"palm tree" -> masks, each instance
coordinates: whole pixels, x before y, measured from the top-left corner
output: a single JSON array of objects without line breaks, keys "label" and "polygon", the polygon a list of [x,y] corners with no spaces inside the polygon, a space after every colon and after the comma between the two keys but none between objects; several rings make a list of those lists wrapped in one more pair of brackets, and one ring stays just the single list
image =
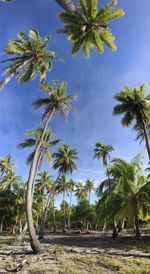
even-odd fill
[{"label": "palm tree", "polygon": [[2,159],[0,159],[0,166],[1,178],[4,174],[8,175],[10,171],[11,173],[12,169],[13,171],[14,163],[10,155],[8,155]]},{"label": "palm tree", "polygon": [[3,74],[9,74],[0,84],[0,89],[3,89],[8,82],[15,76],[20,83],[23,83],[33,79],[39,74],[40,78],[40,83],[46,80],[46,75],[48,71],[52,68],[52,60],[56,57],[56,53],[51,51],[47,49],[50,38],[51,37],[47,36],[43,39],[39,36],[39,32],[32,28],[29,32],[28,36],[23,32],[19,33],[18,36],[19,39],[13,40],[8,43],[4,49],[5,53],[9,55],[13,55],[13,57],[7,59],[1,62],[4,63],[10,63],[10,65],[5,68]]},{"label": "palm tree", "polygon": [[102,158],[103,164],[107,169],[108,165],[108,164],[110,160],[110,155],[109,153],[114,151],[114,149],[111,145],[107,145],[97,142],[99,143],[96,143],[94,151],[94,158],[100,159],[101,158]]},{"label": "palm tree", "polygon": [[112,50],[116,50],[116,46],[114,42],[115,38],[108,27],[108,23],[113,20],[124,15],[124,10],[120,9],[115,10],[114,8],[117,3],[117,0],[115,0],[108,4],[106,6],[99,10],[97,5],[99,1],[95,0],[90,1],[88,0],[80,0],[78,5],[76,6],[70,1],[66,1],[56,0],[56,2],[62,6],[67,12],[60,13],[59,18],[64,24],[64,28],[57,31],[68,35],[68,39],[73,43],[72,54],[74,55],[78,53],[81,48],[83,48],[84,53],[87,58],[90,54],[90,48],[94,48],[97,52],[102,53],[104,50],[104,43]]},{"label": "palm tree", "polygon": [[[59,174],[58,179],[59,184],[57,185],[61,185],[61,179],[62,181],[62,185],[66,183],[68,190],[68,184],[66,179],[66,175],[68,174],[72,174],[73,171],[77,169],[74,161],[78,159],[77,153],[76,149],[72,149],[70,145],[65,144],[59,148],[58,152],[53,154],[54,160],[54,169],[58,169]],[[65,205],[65,199],[63,196],[64,208],[64,230],[66,230],[66,222]],[[60,178],[60,183],[59,180],[59,176]],[[63,192],[64,194],[65,196],[65,192]],[[61,174],[61,178],[60,176]]]},{"label": "palm tree", "polygon": [[[94,153],[94,158],[100,159],[101,157],[102,159],[103,164],[106,168],[106,172],[108,171],[108,167],[110,159],[110,152],[113,152],[114,150],[113,146],[109,145],[106,145],[98,142],[95,146]],[[113,219],[113,232],[112,237],[117,237],[116,227],[114,217]],[[110,184],[110,180],[109,175],[108,173],[108,180],[109,184]],[[109,186],[109,193],[110,191],[110,185]]]},{"label": "palm tree", "polygon": [[22,178],[21,176],[17,176],[16,177],[15,172],[14,170],[10,170],[8,174],[2,177],[2,180],[1,178],[0,183],[2,190],[7,190],[7,189],[11,190],[11,186],[16,187],[18,185],[22,184]]},{"label": "palm tree", "polygon": [[145,189],[147,189],[147,180],[146,176],[144,176],[143,172],[139,164],[135,163],[129,163],[123,160],[117,158],[112,161],[112,166],[110,166],[109,171],[108,169],[109,174],[112,178],[114,181],[114,185],[115,193],[122,194],[123,199],[122,202],[125,201],[124,204],[124,213],[126,210],[126,218],[130,220],[127,221],[131,222],[129,214],[130,211],[132,216],[134,217],[135,230],[136,236],[137,238],[141,237],[139,225],[139,216],[140,208],[145,205],[145,200],[146,196]]},{"label": "palm tree", "polygon": [[40,194],[40,196],[44,197],[46,193],[45,192],[46,190],[49,195],[45,204],[45,206],[42,201],[41,221],[41,222],[39,234],[39,239],[43,239],[44,235],[44,230],[47,214],[47,213],[51,199],[52,194],[51,193],[52,184],[52,180],[47,171],[44,171],[40,173],[39,172],[36,186],[36,192]]},{"label": "palm tree", "polygon": [[149,134],[149,130],[150,126],[149,121],[150,101],[150,96],[145,96],[145,94],[147,90],[147,83],[145,83],[138,88],[131,89],[130,86],[125,86],[123,91],[119,93],[118,93],[113,97],[120,103],[114,107],[113,112],[116,115],[124,115],[122,119],[122,124],[124,127],[128,127],[134,122],[142,131],[143,132],[146,144],[148,156],[150,161],[150,149]]},{"label": "palm tree", "polygon": [[[47,129],[45,133],[44,140],[43,138],[41,149],[37,166],[37,170],[39,170],[41,167],[43,161],[44,155],[49,164],[52,164],[53,162],[52,156],[50,152],[51,149],[53,149],[53,146],[57,144],[61,140],[57,139],[54,139],[54,137],[52,131],[49,129]],[[20,143],[17,147],[19,149],[30,148],[34,148],[33,152],[28,156],[26,161],[27,165],[31,165],[34,155],[36,148],[37,147],[40,140],[43,132],[43,128],[40,127],[40,128],[30,130],[25,133],[29,136],[24,142]]]},{"label": "palm tree", "polygon": [[91,181],[88,179],[85,184],[85,187],[88,193],[89,199],[89,205],[90,203],[91,192],[94,190],[94,185],[93,181]]},{"label": "palm tree", "polygon": [[56,81],[55,80],[53,88],[47,84],[46,83],[42,85],[42,89],[47,93],[47,97],[45,98],[38,99],[34,104],[35,108],[45,107],[45,110],[42,119],[44,121],[44,125],[43,132],[36,148],[35,151],[29,174],[27,190],[27,198],[26,202],[27,210],[27,218],[29,230],[30,238],[30,243],[33,250],[33,252],[38,253],[36,252],[41,252],[41,247],[36,235],[33,222],[32,211],[32,195],[33,183],[40,152],[44,138],[49,122],[56,113],[62,113],[66,119],[69,112],[69,111],[73,109],[72,105],[68,103],[76,97],[72,95],[68,96],[66,94],[66,90],[67,86],[66,82],[62,82],[60,85],[58,81]]},{"label": "palm tree", "polygon": [[78,184],[77,182],[76,188],[75,195],[77,198],[79,203],[86,200],[87,194],[87,190],[83,184],[81,183],[83,182],[79,182]]},{"label": "palm tree", "polygon": [[64,210],[63,215],[64,215],[63,218],[64,219],[63,226],[63,230],[65,233],[66,229],[66,205],[65,207],[66,203],[66,193],[68,193],[68,184],[67,179],[65,175],[61,175],[56,182],[57,184],[56,189],[58,193],[63,193],[63,202],[62,200],[63,208],[63,212]]},{"label": "palm tree", "polygon": [[74,161],[78,159],[77,153],[76,149],[72,149],[70,145],[64,144],[66,145],[61,146],[58,151],[57,153],[53,153],[54,161],[54,169],[58,169],[60,175],[61,174],[65,174],[63,175],[72,174],[73,171],[77,169],[75,164]]},{"label": "palm tree", "polygon": [[72,195],[75,189],[76,184],[74,180],[72,179],[71,178],[68,182],[68,192],[70,195],[69,212],[68,210],[68,228],[70,231],[70,220],[71,214],[72,200]]}]

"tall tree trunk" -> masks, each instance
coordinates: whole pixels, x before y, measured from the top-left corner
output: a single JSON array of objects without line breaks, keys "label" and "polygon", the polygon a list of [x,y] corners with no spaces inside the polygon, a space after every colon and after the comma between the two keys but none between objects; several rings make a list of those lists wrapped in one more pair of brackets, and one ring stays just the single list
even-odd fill
[{"label": "tall tree trunk", "polygon": [[118,236],[117,228],[116,223],[114,218],[112,218],[113,224],[113,231],[112,236],[113,238],[117,238]]},{"label": "tall tree trunk", "polygon": [[55,0],[59,5],[60,6],[66,11],[71,13],[72,12],[76,12],[77,8],[76,7],[71,0]]},{"label": "tall tree trunk", "polygon": [[53,232],[56,232],[56,228],[55,217],[55,195],[53,192],[53,200],[52,198],[53,205],[52,206],[53,208],[52,211],[53,209],[52,216],[53,230]]},{"label": "tall tree trunk", "polygon": [[89,203],[90,205],[90,201],[91,191],[89,191]]},{"label": "tall tree trunk", "polygon": [[44,237],[44,231],[45,225],[47,214],[51,199],[52,195],[50,192],[47,200],[46,205],[47,206],[45,206],[43,214],[42,213],[41,224],[39,234],[39,239],[43,239]]},{"label": "tall tree trunk", "polygon": [[144,133],[146,144],[147,151],[149,159],[149,164],[150,162],[150,144],[148,131],[147,127],[147,123],[146,123],[144,118],[142,118],[142,121]]},{"label": "tall tree trunk", "polygon": [[65,198],[65,190],[63,193],[63,199],[64,213],[64,225],[63,230],[65,233],[66,229],[66,211]]},{"label": "tall tree trunk", "polygon": [[70,224],[71,211],[72,201],[72,191],[70,194],[70,203],[69,208],[68,221],[68,229],[70,230],[71,227]]},{"label": "tall tree trunk", "polygon": [[27,231],[28,227],[27,222],[26,222],[20,234],[19,233],[19,237],[18,235],[14,240],[14,243],[21,243],[22,242],[25,235]]},{"label": "tall tree trunk", "polygon": [[0,233],[4,232],[3,231],[3,221],[4,217],[2,215],[0,226]]},{"label": "tall tree trunk", "polygon": [[33,188],[33,183],[35,175],[37,164],[37,162],[39,157],[40,149],[42,144],[43,138],[44,140],[45,133],[47,129],[49,121],[53,114],[52,112],[51,115],[47,120],[45,124],[41,138],[41,139],[39,142],[35,151],[33,160],[31,166],[29,174],[28,182],[27,187],[26,206],[27,219],[29,232],[30,238],[30,244],[32,249],[34,253],[40,253],[41,251],[41,246],[39,241],[37,238],[34,226],[33,219],[32,210],[33,194],[32,196]]},{"label": "tall tree trunk", "polygon": [[141,235],[139,223],[138,213],[137,202],[136,197],[134,200],[133,198],[134,210],[134,217],[135,231],[136,238],[141,238]]}]

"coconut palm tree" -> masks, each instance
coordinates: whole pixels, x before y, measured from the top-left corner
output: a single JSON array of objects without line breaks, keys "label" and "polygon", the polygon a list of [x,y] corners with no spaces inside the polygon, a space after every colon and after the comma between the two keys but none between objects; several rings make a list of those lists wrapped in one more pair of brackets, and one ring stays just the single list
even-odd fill
[{"label": "coconut palm tree", "polygon": [[[110,161],[110,152],[113,152],[114,150],[113,146],[109,145],[107,145],[103,144],[99,142],[95,145],[94,154],[94,158],[100,159],[101,157],[102,159],[102,161],[105,168],[106,166],[106,174],[108,170],[108,166]],[[117,237],[116,227],[114,217],[113,219],[113,232],[112,237]],[[108,176],[108,182],[110,182],[109,177],[109,173]],[[109,187],[109,193],[110,191],[110,185]],[[99,187],[97,191],[99,192]]]},{"label": "coconut palm tree", "polygon": [[150,152],[149,131],[150,126],[149,122],[150,106],[150,96],[145,96],[146,91],[148,86],[147,83],[145,83],[139,87],[137,87],[133,89],[132,90],[130,86],[125,86],[123,92],[122,90],[119,94],[118,92],[114,97],[119,103],[114,107],[113,111],[114,115],[124,115],[122,119],[122,124],[124,127],[128,127],[133,123],[135,124],[142,129],[142,131],[144,134],[145,141],[146,143],[147,151],[149,159],[150,161]]},{"label": "coconut palm tree", "polygon": [[103,164],[107,169],[108,165],[108,164],[110,160],[110,152],[113,152],[114,150],[114,148],[110,145],[106,145],[99,142],[97,143],[96,143],[94,151],[94,158],[101,159],[102,157]]},{"label": "coconut palm tree", "polygon": [[76,7],[71,1],[63,1],[59,0],[56,2],[62,6],[67,12],[60,13],[59,18],[64,24],[64,28],[58,30],[58,32],[64,33],[68,35],[68,39],[73,43],[72,54],[74,55],[78,53],[81,48],[83,48],[84,53],[86,57],[90,57],[90,48],[94,48],[97,52],[102,53],[104,50],[104,43],[112,50],[116,50],[116,46],[114,42],[115,38],[111,32],[110,28],[108,26],[109,22],[115,19],[124,15],[124,11],[121,9],[114,10],[116,3],[117,5],[117,0],[115,0],[108,4],[100,10],[98,8],[98,0],[91,0],[93,1],[85,0],[80,0]]},{"label": "coconut palm tree", "polygon": [[21,176],[17,176],[16,177],[15,172],[14,170],[10,170],[8,174],[2,177],[2,179],[0,181],[0,188],[2,188],[2,190],[7,190],[7,189],[11,190],[11,186],[15,187],[13,188],[18,187],[16,186],[22,184],[22,178]]},{"label": "coconut palm tree", "polygon": [[89,205],[90,203],[91,192],[94,190],[94,182],[88,179],[87,181],[86,179],[85,186],[85,187],[88,193],[89,199]]},{"label": "coconut palm tree", "polygon": [[76,185],[75,195],[77,198],[79,203],[85,200],[86,200],[87,196],[87,190],[83,184],[82,182],[78,182]]},{"label": "coconut palm tree", "polygon": [[[47,129],[45,133],[44,139],[43,139],[40,153],[39,158],[38,164],[37,166],[37,170],[39,170],[42,164],[44,155],[49,164],[52,164],[53,162],[52,156],[50,152],[53,148],[60,140],[58,139],[54,139],[54,136],[51,130],[49,129]],[[28,156],[26,161],[27,165],[31,165],[34,155],[36,148],[37,147],[40,140],[43,132],[43,128],[40,127],[40,128],[30,130],[25,133],[29,136],[24,142],[20,143],[17,147],[19,149],[29,148],[33,148],[34,149],[32,153]]]},{"label": "coconut palm tree", "polygon": [[130,212],[134,220],[136,237],[141,237],[139,225],[139,217],[140,209],[145,207],[145,201],[150,198],[149,193],[150,195],[150,192],[146,194],[145,190],[147,189],[147,177],[145,176],[144,175],[142,170],[138,163],[129,163],[121,159],[116,159],[112,160],[112,164],[109,168],[108,172],[114,182],[114,184],[113,188],[115,189],[115,193],[117,194],[121,194],[123,198],[122,203],[124,199],[124,206],[123,204],[124,209],[123,211],[124,213],[125,211],[127,220],[131,223],[130,217],[129,214]]},{"label": "coconut palm tree", "polygon": [[53,153],[54,161],[54,169],[58,169],[59,174],[67,175],[68,174],[72,174],[73,171],[77,169],[75,164],[74,161],[78,159],[78,157],[76,149],[72,149],[70,145],[64,144],[66,145],[61,146],[58,151],[57,153]]},{"label": "coconut palm tree", "polygon": [[57,184],[56,189],[58,193],[63,193],[63,202],[62,200],[63,208],[63,212],[64,210],[63,215],[64,215],[63,218],[64,219],[63,226],[63,230],[65,233],[66,229],[66,205],[65,207],[66,203],[66,192],[67,194],[69,190],[68,188],[68,184],[67,179],[65,175],[61,175],[56,182]]},{"label": "coconut palm tree", "polygon": [[52,182],[53,182],[51,177],[47,171],[44,171],[40,173],[39,172],[36,186],[36,193],[38,193],[43,197],[48,194],[49,194],[45,203],[45,206],[42,200],[42,204],[41,219],[41,222],[39,234],[39,239],[43,239],[44,235],[45,222],[46,222],[47,213],[51,199],[52,193],[51,194]]},{"label": "coconut palm tree", "polygon": [[73,109],[72,105],[69,104],[71,100],[75,99],[75,96],[72,95],[68,96],[66,94],[66,90],[67,86],[66,82],[58,83],[60,82],[56,81],[55,80],[53,88],[46,83],[42,85],[42,90],[43,90],[47,93],[47,97],[39,99],[34,103],[35,108],[45,107],[45,109],[44,113],[42,117],[44,124],[43,132],[36,148],[35,151],[32,163],[30,168],[28,181],[27,192],[27,198],[26,202],[27,210],[27,218],[29,230],[30,238],[30,243],[32,248],[35,253],[41,252],[41,247],[36,235],[33,222],[32,211],[32,195],[33,183],[37,165],[42,145],[44,138],[49,122],[53,117],[56,113],[61,113],[66,119],[69,112],[69,111]]},{"label": "coconut palm tree", "polygon": [[6,78],[0,83],[0,89],[3,89],[8,82],[15,76],[20,83],[23,83],[33,79],[38,75],[40,76],[40,83],[46,80],[46,75],[48,71],[52,68],[52,60],[56,57],[56,53],[51,51],[47,49],[50,38],[50,36],[46,36],[43,40],[39,35],[39,32],[32,28],[29,32],[28,37],[24,32],[18,33],[18,39],[10,41],[5,47],[4,50],[6,54],[13,56],[13,57],[3,60],[2,63],[10,63],[4,70],[3,75],[7,74]]},{"label": "coconut palm tree", "polygon": [[9,173],[10,172],[14,170],[14,162],[11,157],[12,156],[8,155],[2,159],[0,159],[0,168],[1,176],[0,176],[2,179],[3,175],[8,175]]}]

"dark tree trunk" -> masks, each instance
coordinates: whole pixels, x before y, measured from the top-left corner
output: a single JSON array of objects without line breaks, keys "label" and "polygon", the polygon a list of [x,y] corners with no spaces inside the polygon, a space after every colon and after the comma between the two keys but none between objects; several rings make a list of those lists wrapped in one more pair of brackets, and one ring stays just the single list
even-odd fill
[{"label": "dark tree trunk", "polygon": [[76,12],[77,8],[76,7],[71,0],[55,0],[59,5],[60,6],[66,11],[70,13],[72,12]]},{"label": "dark tree trunk", "polygon": [[141,238],[140,228],[139,223],[138,212],[137,203],[136,199],[132,200],[134,201],[134,218],[135,230],[135,234],[136,238]]},{"label": "dark tree trunk", "polygon": [[114,217],[113,220],[113,231],[112,236],[113,238],[117,238],[118,236],[117,228]]}]

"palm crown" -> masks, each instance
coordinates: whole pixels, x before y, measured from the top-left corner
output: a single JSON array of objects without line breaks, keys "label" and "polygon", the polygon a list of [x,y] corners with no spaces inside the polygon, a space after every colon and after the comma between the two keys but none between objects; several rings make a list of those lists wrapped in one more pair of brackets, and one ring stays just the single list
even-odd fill
[{"label": "palm crown", "polygon": [[40,82],[45,81],[46,77],[46,73],[51,69],[52,65],[52,60],[56,57],[56,53],[47,49],[50,38],[48,35],[43,40],[39,35],[38,31],[34,29],[30,29],[28,37],[24,32],[18,33],[18,40],[13,40],[8,43],[4,49],[5,53],[9,55],[13,55],[14,57],[9,58],[1,62],[4,63],[10,63],[10,65],[4,69],[4,74],[9,74],[0,84],[0,89],[4,88],[5,85],[10,81],[13,76],[17,75],[17,80],[21,83],[26,82],[32,79],[39,74],[40,76]]},{"label": "palm crown", "polygon": [[150,111],[150,95],[146,96],[145,95],[145,94],[147,90],[147,83],[145,83],[138,88],[131,89],[130,86],[125,86],[124,90],[122,92],[115,94],[114,98],[120,103],[114,107],[113,112],[116,115],[120,115],[124,114],[123,118],[122,119],[122,125],[125,127],[131,126],[132,122],[135,122],[134,129],[136,129],[138,133],[137,138],[139,139],[143,138],[143,134],[146,142],[146,145],[149,158],[150,160],[150,145],[149,141],[150,125],[149,117]]},{"label": "palm crown", "polygon": [[[34,151],[28,156],[26,162],[28,166],[33,160],[35,150],[41,138],[43,132],[43,128],[38,128],[36,129],[35,129],[27,131],[27,135],[31,138],[28,138],[23,142],[18,145],[18,149],[30,148],[34,147]],[[49,150],[50,150],[54,147],[53,146],[57,144],[60,140],[56,139],[53,139],[53,134],[50,129],[47,129],[45,133],[44,139],[43,139],[41,147],[41,154],[40,161],[38,167],[38,169],[41,165],[43,158],[44,154],[45,155],[47,160],[51,165],[53,161],[52,159],[52,156]]]},{"label": "palm crown", "polygon": [[138,88],[131,89],[130,86],[125,86],[123,91],[119,93],[118,93],[113,97],[120,103],[114,107],[113,113],[116,115],[124,114],[123,118],[122,119],[122,125],[128,127],[133,121],[134,120],[138,123],[136,124],[141,124],[141,121],[143,118],[148,121],[148,116],[150,109],[150,96],[145,96],[145,94],[147,90],[147,83],[145,83]]},{"label": "palm crown", "polygon": [[52,117],[54,113],[62,113],[65,119],[66,118],[67,118],[69,111],[74,109],[73,106],[68,102],[75,99],[75,96],[73,95],[66,95],[67,84],[64,80],[62,83],[57,82],[59,81],[54,81],[54,85],[52,86],[51,86],[46,83],[42,84],[41,86],[42,90],[46,92],[48,96],[47,98],[42,98],[35,101],[33,105],[36,107],[34,108],[39,108],[43,106],[45,107],[45,111],[42,117],[42,119],[46,121]]},{"label": "palm crown", "polygon": [[68,39],[73,43],[72,54],[74,55],[78,53],[81,48],[83,48],[85,56],[89,58],[90,52],[90,48],[94,48],[98,52],[104,52],[104,43],[113,50],[116,50],[116,46],[114,42],[115,38],[108,27],[108,23],[113,20],[124,15],[124,10],[120,9],[115,10],[114,8],[117,3],[117,0],[113,1],[101,9],[99,10],[97,5],[99,0],[80,0],[80,1],[77,7],[76,12],[68,13],[70,12],[64,12],[59,14],[59,18],[64,24],[64,28],[57,31],[68,35]]},{"label": "palm crown", "polygon": [[109,153],[114,151],[114,148],[110,145],[106,145],[98,142],[95,146],[94,153],[94,158],[98,158],[98,159],[102,158],[103,162],[103,165],[106,166],[108,165],[108,161],[110,160],[110,156]]},{"label": "palm crown", "polygon": [[76,169],[76,165],[75,165],[74,161],[78,159],[77,152],[76,150],[71,148],[69,145],[66,144],[61,147],[60,147],[58,152],[53,154],[54,158],[54,169],[58,169],[59,171],[59,173],[64,174],[71,173]]}]

